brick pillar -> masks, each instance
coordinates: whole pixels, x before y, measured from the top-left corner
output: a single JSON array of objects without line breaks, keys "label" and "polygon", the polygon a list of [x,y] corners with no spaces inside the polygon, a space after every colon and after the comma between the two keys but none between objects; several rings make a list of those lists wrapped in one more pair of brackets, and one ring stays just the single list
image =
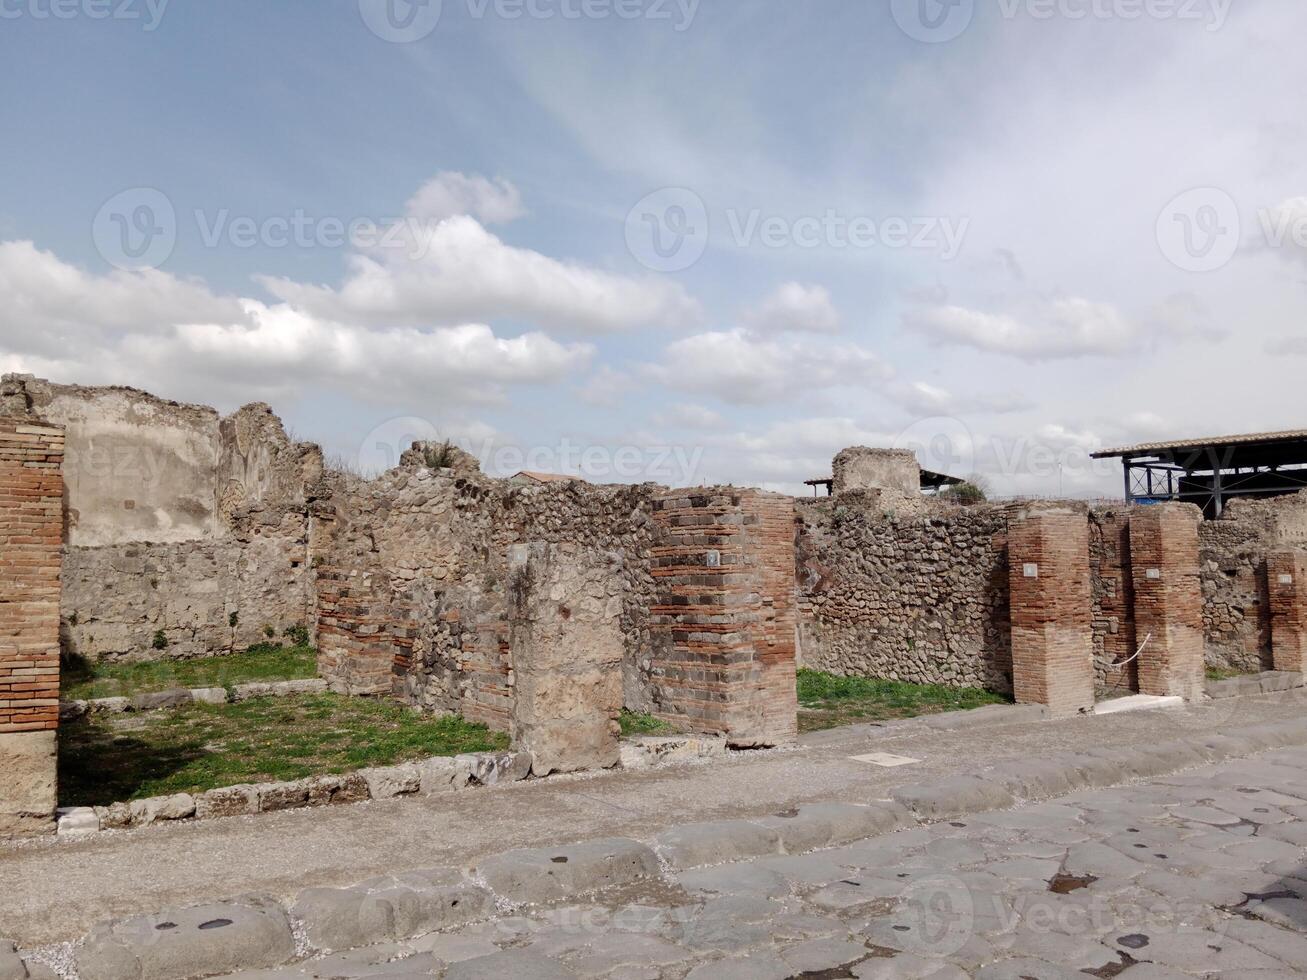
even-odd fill
[{"label": "brick pillar", "polygon": [[1092,709],[1095,702],[1088,521],[1085,512],[1066,508],[1017,506],[1008,511],[1008,535],[1014,693],[1018,702],[1047,704],[1052,715],[1062,716]]},{"label": "brick pillar", "polygon": [[13,419],[0,419],[0,836],[22,836],[53,832],[56,803],[56,747],[59,695],[59,618],[63,519],[63,483],[61,471],[65,440],[61,428]]},{"label": "brick pillar", "polygon": [[620,576],[613,557],[575,546],[532,543],[509,548],[509,640],[513,679],[512,734],[515,748],[530,753],[534,775],[612,767],[619,762],[620,711],[622,706],[624,639],[620,626]]},{"label": "brick pillar", "polygon": [[1275,670],[1303,673],[1307,667],[1307,553],[1300,551],[1278,551],[1267,555],[1267,574],[1271,622],[1273,665]]},{"label": "brick pillar", "polygon": [[797,732],[797,700],[795,686],[795,516],[793,498],[752,490],[712,488],[665,492],[655,503],[654,516],[660,531],[654,550],[658,598],[650,622],[655,634],[653,694],[657,715],[686,730],[723,733],[731,744],[742,747],[778,745],[793,740]]},{"label": "brick pillar", "polygon": [[1142,694],[1183,697],[1190,700],[1202,697],[1205,679],[1204,648],[1198,529],[1202,514],[1194,505],[1169,503],[1138,508],[1131,516],[1130,541],[1136,641],[1143,647],[1138,659],[1139,690]]}]

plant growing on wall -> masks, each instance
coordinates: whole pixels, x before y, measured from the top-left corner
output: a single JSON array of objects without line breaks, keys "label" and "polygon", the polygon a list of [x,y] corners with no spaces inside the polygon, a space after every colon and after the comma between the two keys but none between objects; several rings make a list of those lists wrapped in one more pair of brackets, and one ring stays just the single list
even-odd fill
[{"label": "plant growing on wall", "polygon": [[161,629],[155,632],[152,642],[152,648],[156,650],[163,650],[167,648],[169,643],[164,631]]},{"label": "plant growing on wall", "polygon": [[229,613],[228,621],[231,632],[229,644],[229,653],[234,651],[234,647],[236,635],[236,630],[239,623],[239,615],[237,611],[233,611]]}]

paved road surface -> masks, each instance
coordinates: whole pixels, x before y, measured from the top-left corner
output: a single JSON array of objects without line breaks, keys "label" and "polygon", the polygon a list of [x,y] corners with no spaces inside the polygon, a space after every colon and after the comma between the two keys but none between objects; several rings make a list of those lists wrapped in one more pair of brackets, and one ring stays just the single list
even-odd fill
[{"label": "paved road surface", "polygon": [[[209,821],[102,834],[88,840],[0,846],[0,935],[27,947],[75,938],[105,919],[258,892],[288,899],[306,886],[352,884],[373,876],[416,867],[461,866],[504,850],[615,836],[647,838],[670,826],[704,820],[765,815],[801,803],[827,801],[867,802],[885,797],[890,787],[976,771],[1003,761],[1099,747],[1146,745],[1228,727],[1302,718],[1306,692],[1231,699],[1185,708],[1056,721],[1016,721],[1011,713],[1000,726],[938,730],[919,720],[883,728],[857,726],[807,737],[797,749],[739,754],[733,760],[709,765],[543,780],[422,799],[409,799]],[[909,767],[886,770],[851,757],[879,750],[922,760]]]},{"label": "paved road surface", "polygon": [[1206,977],[1270,980],[1307,975],[1307,749],[1291,749],[1121,788],[1076,794],[1052,802],[966,818],[803,856],[774,857],[682,873],[601,902],[478,925],[453,933],[331,957],[317,964],[239,975],[244,980],[320,977],[443,977],[447,980],[529,980],[533,978],[607,978],[611,980],[780,980],[784,978],[1053,978],[1120,977],[1124,980]]}]

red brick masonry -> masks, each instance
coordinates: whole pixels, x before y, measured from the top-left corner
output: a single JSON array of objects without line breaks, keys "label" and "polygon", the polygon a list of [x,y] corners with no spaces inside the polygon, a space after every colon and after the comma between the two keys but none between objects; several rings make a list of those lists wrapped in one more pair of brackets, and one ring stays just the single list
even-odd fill
[{"label": "red brick masonry", "polygon": [[776,745],[792,740],[796,733],[795,648],[795,515],[793,498],[752,490],[710,488],[667,492],[656,504],[655,518],[662,531],[654,553],[659,595],[650,626],[660,633],[653,680],[660,716],[690,730],[723,732],[732,744],[743,746]]},{"label": "red brick masonry", "polygon": [[63,429],[12,419],[0,419],[0,733],[51,731],[57,729],[59,689],[59,613],[63,515],[63,483],[61,470],[64,448]]},{"label": "red brick masonry", "polygon": [[1142,694],[1199,698],[1203,695],[1205,668],[1198,530],[1201,514],[1194,505],[1167,503],[1138,508],[1132,512],[1130,522],[1130,559],[1133,582],[1135,634],[1143,649],[1138,658],[1139,689]]},{"label": "red brick masonry", "polygon": [[1046,703],[1052,715],[1069,715],[1092,709],[1095,703],[1088,521],[1081,510],[1017,506],[1009,512],[1009,563],[1014,694],[1019,703]]},{"label": "red brick masonry", "polygon": [[1302,672],[1307,665],[1307,553],[1300,551],[1280,551],[1269,554],[1267,560],[1267,575],[1271,614],[1273,663],[1276,670]]}]

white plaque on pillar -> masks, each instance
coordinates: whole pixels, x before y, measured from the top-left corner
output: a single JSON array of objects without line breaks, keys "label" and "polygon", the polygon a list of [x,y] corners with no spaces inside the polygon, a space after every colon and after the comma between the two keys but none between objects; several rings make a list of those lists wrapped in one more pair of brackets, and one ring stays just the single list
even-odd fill
[{"label": "white plaque on pillar", "polygon": [[1027,578],[1039,578],[1039,566],[1035,563],[1025,563],[1023,566],[1023,575]]},{"label": "white plaque on pillar", "polygon": [[1146,578],[1149,580],[1161,580],[1161,569],[1150,568],[1146,570]]},{"label": "white plaque on pillar", "polygon": [[1284,585],[1292,585],[1294,581],[1293,575],[1285,574],[1278,577],[1279,584]]}]

